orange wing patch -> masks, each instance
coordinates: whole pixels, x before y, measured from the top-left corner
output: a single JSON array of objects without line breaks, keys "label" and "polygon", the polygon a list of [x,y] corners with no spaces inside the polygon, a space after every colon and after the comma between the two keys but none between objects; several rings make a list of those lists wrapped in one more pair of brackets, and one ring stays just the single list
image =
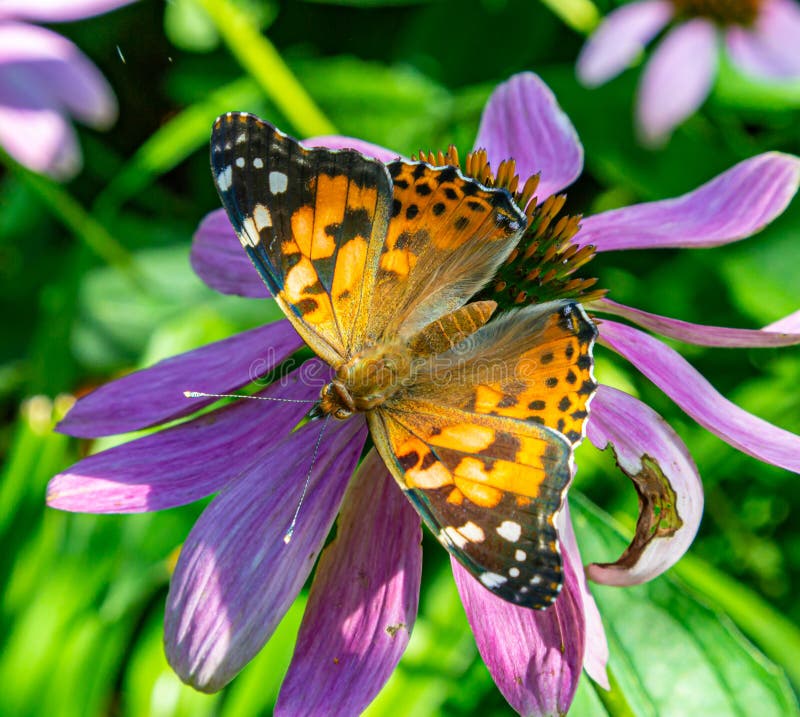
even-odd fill
[{"label": "orange wing patch", "polygon": [[551,314],[541,329],[534,346],[523,352],[512,365],[508,376],[495,382],[475,386],[474,410],[479,413],[505,416],[533,421],[559,431],[573,444],[580,442],[588,414],[588,405],[597,387],[592,374],[593,365],[592,348],[597,331],[581,311],[571,310],[566,313],[562,311]]}]

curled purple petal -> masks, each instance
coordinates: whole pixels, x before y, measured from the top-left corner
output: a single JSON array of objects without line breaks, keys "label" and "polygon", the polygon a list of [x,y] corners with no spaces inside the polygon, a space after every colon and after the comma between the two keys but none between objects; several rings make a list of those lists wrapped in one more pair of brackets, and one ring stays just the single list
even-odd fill
[{"label": "curled purple petal", "polygon": [[592,311],[620,316],[654,332],[665,336],[696,345],[731,348],[764,347],[776,347],[800,344],[800,331],[790,333],[786,331],[762,329],[750,330],[696,324],[654,314],[620,304],[609,299],[605,298],[592,303],[590,307]]},{"label": "curled purple petal", "polygon": [[271,296],[268,289],[242,247],[224,209],[219,209],[211,212],[204,217],[194,235],[190,255],[190,263],[196,274],[211,288],[222,293],[253,298],[265,298]]},{"label": "curled purple petal", "polygon": [[559,106],[554,95],[547,85],[535,74],[529,72],[515,75],[494,90],[484,109],[475,147],[486,149],[490,161],[495,169],[503,159],[515,158],[517,172],[523,182],[532,174],[542,173],[537,194],[542,199],[568,186],[580,175],[583,165],[583,149],[574,126]]},{"label": "curled purple petal", "polygon": [[350,137],[337,135],[322,135],[303,140],[302,143],[305,147],[323,147],[334,150],[345,149],[353,149],[365,155],[376,159],[384,163],[392,161],[399,158],[400,154],[375,144],[362,140]]},{"label": "curled purple petal", "polygon": [[674,128],[701,106],[708,95],[714,80],[717,68],[717,32],[715,26],[707,19],[697,18],[688,21],[672,29],[659,44],[646,66],[641,78],[638,94],[636,110],[637,127],[644,144],[655,147],[662,145],[668,138]]},{"label": "curled purple petal", "polygon": [[57,427],[58,432],[81,437],[96,437],[133,431],[187,415],[219,399],[204,397],[186,398],[184,391],[227,393],[265,375],[304,344],[287,320],[254,329],[165,360],[100,387],[77,402]]},{"label": "curled purple petal", "polygon": [[750,29],[734,26],[728,29],[726,36],[727,49],[732,60],[744,73],[757,77],[775,80],[790,80],[800,78],[800,53],[797,48],[800,43],[800,9],[794,0],[767,0],[761,9],[754,27]]},{"label": "curled purple petal", "polygon": [[384,465],[374,448],[360,466],[350,485],[340,513],[336,539],[324,551],[319,562],[292,660],[275,707],[275,715],[333,715],[343,717],[360,715],[385,684],[406,648],[417,612],[422,560],[420,519]]},{"label": "curled purple petal", "polygon": [[748,413],[720,395],[705,378],[674,350],[644,332],[609,320],[599,322],[600,341],[627,359],[645,376],[661,389],[680,407],[698,423],[739,450],[761,460],[794,472],[800,472],[800,437]]},{"label": "curled purple petal", "polygon": [[592,403],[592,415],[588,431],[589,440],[601,451],[611,445],[619,468],[632,480],[639,496],[639,516],[633,541],[615,563],[589,565],[587,575],[596,582],[620,586],[636,585],[652,579],[674,565],[689,548],[698,530],[703,510],[703,486],[696,467],[687,448],[671,427],[651,408],[629,395],[607,386],[600,386]]},{"label": "curled purple petal", "polygon": [[743,239],[762,229],[783,212],[795,194],[800,182],[800,158],[787,154],[769,152],[745,160],[693,191],[676,198],[640,204],[605,212],[585,218],[574,241],[581,246],[592,244],[600,251],[678,247],[713,247]]},{"label": "curled purple petal", "polygon": [[583,564],[580,554],[570,514],[569,503],[565,500],[563,508],[556,517],[556,525],[562,549],[567,561],[575,568],[574,572],[577,582],[577,590],[581,598],[586,628],[585,648],[583,668],[592,679],[606,690],[610,689],[607,671],[609,652],[608,642],[597,605],[589,589],[584,571],[580,568]]},{"label": "curled purple petal", "polygon": [[258,462],[299,422],[317,396],[321,386],[303,379],[310,372],[298,370],[272,384],[256,396],[284,399],[276,401],[241,400],[187,422],[90,456],[54,477],[49,483],[47,501],[51,507],[69,511],[95,513],[123,513],[161,510],[193,502],[220,490],[230,481]]},{"label": "curled purple petal", "polygon": [[[182,548],[168,594],[165,618],[165,647],[168,660],[181,679],[202,691],[215,692],[227,684],[264,645],[307,579],[337,513],[349,479],[357,463],[366,435],[366,423],[359,417],[346,422],[331,422],[320,446],[305,495],[300,500],[321,424],[311,423],[290,436],[243,475],[229,484],[201,515]],[[296,526],[290,542],[284,542],[297,506],[301,505]]]},{"label": "curled purple petal", "polygon": [[515,711],[524,716],[562,715],[567,713],[575,692],[583,663],[585,639],[585,623],[581,593],[576,571],[581,567],[573,568],[568,556],[564,555],[564,586],[554,605],[542,611],[516,606],[493,595],[453,558],[451,563],[456,583],[481,656],[500,691]]},{"label": "curled purple petal", "polygon": [[45,22],[52,22],[71,21],[105,13],[130,3],[135,0],[4,0],[0,6],[0,20],[17,18]]},{"label": "curled purple petal", "polygon": [[630,65],[673,16],[674,10],[672,4],[666,0],[642,0],[621,6],[607,15],[585,44],[578,58],[576,68],[578,77],[583,84],[590,87],[601,85],[617,75]]}]

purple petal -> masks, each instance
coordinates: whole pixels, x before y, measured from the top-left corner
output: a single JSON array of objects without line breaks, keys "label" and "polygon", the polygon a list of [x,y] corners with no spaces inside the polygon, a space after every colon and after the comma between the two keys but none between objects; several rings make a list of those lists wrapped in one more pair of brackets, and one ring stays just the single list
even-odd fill
[{"label": "purple petal", "polygon": [[8,19],[15,18],[49,22],[72,21],[108,12],[122,6],[129,4],[134,0],[3,0],[0,10],[0,19]]},{"label": "purple petal", "polygon": [[522,73],[513,76],[494,90],[484,110],[475,147],[486,149],[491,163],[496,168],[502,160],[514,157],[518,174],[523,182],[531,175],[541,172],[538,196],[543,199],[569,185],[580,175],[583,165],[583,149],[575,129],[566,114],[562,111],[549,87],[534,73]]},{"label": "purple petal", "polygon": [[592,412],[588,430],[588,438],[601,451],[611,445],[618,466],[633,482],[639,497],[640,513],[633,542],[615,563],[590,565],[587,570],[589,578],[597,582],[620,586],[636,585],[655,578],[676,563],[689,548],[698,530],[703,510],[703,489],[701,480],[688,449],[667,423],[652,409],[631,396],[607,386],[600,386],[592,403]]},{"label": "purple petal", "polygon": [[693,191],[676,198],[640,204],[605,212],[585,218],[575,241],[581,246],[592,244],[600,251],[677,247],[713,247],[740,240],[750,236],[764,227],[783,212],[796,192],[800,181],[800,160],[792,155],[770,152],[745,160]]},{"label": "purple petal", "polygon": [[46,106],[66,111],[84,123],[97,127],[107,127],[116,119],[117,107],[113,92],[99,70],[76,46],[65,38],[44,28],[18,23],[1,23],[0,28],[0,75],[9,79],[18,93],[9,101],[7,85],[0,99],[0,103],[28,107],[20,102],[24,96],[29,102],[33,98]]},{"label": "purple petal", "polygon": [[655,147],[662,145],[668,138],[674,128],[701,106],[711,89],[717,69],[717,31],[712,23],[704,19],[696,18],[688,21],[672,29],[659,44],[646,66],[641,78],[638,96],[636,118],[641,139],[645,144]]},{"label": "purple petal", "polygon": [[578,58],[576,68],[578,77],[583,84],[590,87],[601,85],[617,75],[634,62],[646,46],[671,19],[674,12],[672,4],[666,0],[642,0],[621,6],[607,15],[585,44]]},{"label": "purple petal", "polygon": [[776,330],[757,330],[739,329],[695,324],[654,314],[620,304],[609,299],[602,299],[592,303],[590,307],[592,311],[610,314],[625,318],[647,329],[665,336],[696,345],[731,348],[764,347],[776,347],[800,344],[800,331],[793,333]]},{"label": "purple petal", "polygon": [[183,391],[227,393],[257,379],[282,362],[304,344],[287,320],[281,321],[251,330],[162,361],[149,368],[135,372],[101,387],[79,400],[56,428],[60,432],[79,437],[96,437],[133,431],[187,415],[218,400],[214,398],[186,398]]},{"label": "purple petal", "polygon": [[451,564],[458,589],[481,656],[500,691],[515,711],[524,716],[566,714],[572,701],[582,668],[585,642],[585,625],[581,593],[576,571],[565,554],[564,559],[564,587],[554,605],[542,611],[519,607],[494,596],[453,558]]},{"label": "purple petal", "polygon": [[398,159],[401,155],[398,153],[375,144],[362,140],[346,136],[332,135],[326,135],[322,136],[317,136],[301,141],[305,147],[323,147],[334,150],[343,149],[353,149],[369,157],[371,157],[385,163]]},{"label": "purple petal", "polygon": [[422,561],[420,519],[373,448],[357,471],[341,509],[336,540],[326,548],[319,562],[292,660],[275,708],[275,715],[336,715],[340,717],[360,715],[385,684],[406,648],[417,613]]},{"label": "purple petal", "polygon": [[[308,487],[300,505],[302,492],[321,424],[310,423],[286,439],[245,474],[229,484],[201,515],[183,546],[170,587],[165,616],[165,646],[168,660],[181,679],[202,691],[213,692],[225,686],[263,646],[302,587],[329,532],[366,437],[366,424],[360,417],[346,422],[330,421],[316,459]],[[295,511],[300,503],[298,519],[291,541],[284,542]]]},{"label": "purple petal", "polygon": [[583,668],[592,679],[606,690],[610,689],[607,672],[609,653],[608,642],[597,605],[589,589],[584,571],[580,569],[583,564],[579,550],[570,514],[568,501],[564,501],[564,508],[556,516],[556,524],[563,553],[571,566],[575,566],[575,576],[577,580],[577,588],[581,599],[586,628],[585,650]]},{"label": "purple petal", "polygon": [[785,332],[800,333],[800,311],[797,311],[764,327],[764,331],[779,332]]},{"label": "purple petal", "polygon": [[599,325],[600,341],[627,359],[645,376],[655,384],[689,415],[700,424],[739,450],[764,461],[794,472],[800,472],[800,437],[748,413],[720,395],[707,380],[673,349],[639,330],[604,319]]},{"label": "purple petal", "polygon": [[187,422],[90,456],[54,477],[48,485],[48,503],[51,507],[69,511],[95,513],[122,513],[160,510],[193,502],[218,491],[254,464],[262,462],[265,454],[287,435],[309,409],[321,388],[304,379],[310,371],[298,370],[254,395],[289,399],[282,401],[241,400]]},{"label": "purple petal", "polygon": [[753,30],[734,26],[726,32],[726,43],[731,59],[745,73],[759,77],[778,80],[797,79],[800,75],[800,53],[797,48],[800,43],[800,9],[794,0],[770,0],[762,7]]},{"label": "purple petal", "polygon": [[204,217],[194,235],[190,255],[190,262],[196,274],[211,288],[222,293],[254,298],[263,298],[271,296],[268,289],[242,247],[224,209],[219,209],[211,212]]}]

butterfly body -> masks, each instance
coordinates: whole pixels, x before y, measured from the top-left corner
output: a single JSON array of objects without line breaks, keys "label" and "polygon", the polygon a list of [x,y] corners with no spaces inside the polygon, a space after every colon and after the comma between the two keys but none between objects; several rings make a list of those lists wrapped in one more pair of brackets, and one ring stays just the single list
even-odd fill
[{"label": "butterfly body", "polygon": [[583,437],[589,404],[596,386],[592,377],[592,349],[597,330],[578,304],[565,301],[529,307],[495,317],[496,303],[469,299],[488,282],[519,240],[527,220],[506,190],[490,188],[462,175],[458,169],[398,160],[385,165],[351,150],[309,149],[252,115],[231,112],[217,119],[212,136],[211,165],[219,194],[242,244],[279,305],[305,341],[334,370],[334,378],[322,389],[316,412],[343,420],[363,413],[378,452],[422,518],[443,545],[494,594],[508,601],[540,609],[556,600],[563,578],[555,521],[571,477],[573,448]]}]

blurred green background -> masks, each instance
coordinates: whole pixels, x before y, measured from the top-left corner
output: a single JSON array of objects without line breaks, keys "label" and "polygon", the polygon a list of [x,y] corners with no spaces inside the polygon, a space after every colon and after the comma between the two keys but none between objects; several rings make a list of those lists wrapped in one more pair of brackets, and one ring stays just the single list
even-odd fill
[{"label": "blurred green background", "polygon": [[[131,516],[66,515],[43,507],[47,479],[85,454],[111,443],[77,441],[50,432],[68,399],[125,372],[258,324],[269,312],[264,302],[216,295],[194,276],[187,261],[191,237],[202,216],[219,206],[209,174],[207,147],[212,119],[225,110],[248,110],[299,136],[335,129],[409,154],[421,148],[471,148],[483,104],[494,86],[517,71],[534,70],[547,81],[576,126],[586,150],[586,173],[569,191],[568,210],[585,213],[685,192],[746,157],[771,149],[800,153],[800,86],[763,87],[723,67],[717,88],[700,113],[686,121],[663,151],[638,148],[630,119],[638,68],[595,91],[584,90],[574,78],[574,63],[588,25],[583,2],[500,0],[259,2],[255,0],[142,0],[113,13],[56,27],[98,63],[120,100],[120,121],[106,134],[80,129],[84,171],[65,186],[14,169],[0,174],[0,386],[2,474],[0,484],[0,686],[1,715],[270,715],[302,611],[302,596],[262,654],[222,693],[208,697],[181,685],[162,657],[162,619],[171,559],[203,506],[195,505],[158,514]],[[800,493],[796,476],[742,455],[694,424],[634,370],[602,350],[596,372],[601,381],[624,387],[655,407],[688,443],[704,480],[707,504],[703,525],[690,555],[666,576],[637,589],[594,588],[609,636],[613,690],[607,694],[583,677],[571,715],[795,714],[800,678]],[[800,201],[754,239],[715,250],[635,252],[600,257],[592,266],[616,300],[694,322],[756,328],[800,308]],[[443,551],[426,536],[421,612],[408,652],[369,715],[511,715],[477,654]],[[800,357],[797,349],[735,350],[680,348],[726,397],[790,431],[800,432]],[[585,560],[614,560],[624,546],[638,511],[635,492],[608,456],[585,444],[580,448],[575,514]],[[296,110],[294,87],[303,87],[321,111],[319,118]],[[596,5],[601,14],[617,4],[606,0]]]}]

